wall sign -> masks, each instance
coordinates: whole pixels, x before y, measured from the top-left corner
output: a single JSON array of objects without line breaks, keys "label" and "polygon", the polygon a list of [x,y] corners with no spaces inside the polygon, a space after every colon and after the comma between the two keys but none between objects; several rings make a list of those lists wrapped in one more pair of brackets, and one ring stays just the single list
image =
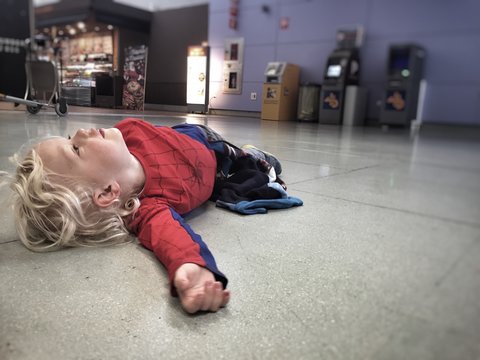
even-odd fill
[{"label": "wall sign", "polygon": [[280,20],[280,28],[281,30],[285,30],[288,29],[290,20],[288,17],[282,17]]},{"label": "wall sign", "polygon": [[238,20],[239,4],[239,0],[230,0],[230,4],[229,15],[230,15],[229,20],[229,27],[230,29],[237,30],[238,26]]}]

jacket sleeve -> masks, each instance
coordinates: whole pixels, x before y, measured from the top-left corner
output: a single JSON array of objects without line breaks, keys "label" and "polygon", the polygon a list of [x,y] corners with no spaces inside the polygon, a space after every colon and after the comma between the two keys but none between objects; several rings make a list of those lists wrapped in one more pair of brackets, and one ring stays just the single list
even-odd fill
[{"label": "jacket sleeve", "polygon": [[159,198],[147,198],[142,200],[142,204],[130,225],[131,230],[145,247],[153,251],[157,257],[167,270],[170,283],[172,295],[177,296],[173,283],[176,270],[182,265],[186,263],[193,263],[206,268],[214,274],[216,280],[222,282],[224,288],[227,286],[228,280],[218,269],[213,256],[206,245],[198,234],[196,234],[180,215]]}]

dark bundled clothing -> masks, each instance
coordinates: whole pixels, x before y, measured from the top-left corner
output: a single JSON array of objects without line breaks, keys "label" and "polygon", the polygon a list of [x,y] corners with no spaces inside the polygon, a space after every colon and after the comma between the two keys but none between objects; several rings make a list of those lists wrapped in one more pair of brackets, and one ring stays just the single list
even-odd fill
[{"label": "dark bundled clothing", "polygon": [[260,169],[256,160],[249,156],[245,156],[237,159],[231,169],[232,175],[225,178],[217,178],[211,199],[212,201],[221,200],[226,202],[235,203],[242,201],[247,201],[259,199],[272,199],[281,197],[277,191],[267,186],[269,179],[264,170]]},{"label": "dark bundled clothing", "polygon": [[264,161],[255,159],[247,154],[245,154],[234,159],[229,171],[232,175],[225,177],[217,177],[214,187],[214,191],[210,200],[215,201],[217,206],[228,209],[232,211],[247,215],[265,213],[270,209],[279,209],[302,205],[303,203],[300,199],[288,196],[286,192],[284,183],[277,177],[276,182],[270,182],[268,175],[269,168]]}]

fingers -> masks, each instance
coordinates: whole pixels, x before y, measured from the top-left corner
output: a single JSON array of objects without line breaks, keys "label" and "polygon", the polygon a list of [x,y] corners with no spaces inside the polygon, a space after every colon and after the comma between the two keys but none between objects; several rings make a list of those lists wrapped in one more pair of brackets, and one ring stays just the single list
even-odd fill
[{"label": "fingers", "polygon": [[217,282],[215,282],[212,287],[213,289],[213,296],[211,305],[209,310],[214,312],[218,311],[222,303],[223,299],[223,288],[221,283]]},{"label": "fingers", "polygon": [[182,301],[182,306],[186,312],[192,314],[200,310],[202,303],[202,298],[203,298],[202,294],[198,293],[194,297],[180,300]]},{"label": "fingers", "polygon": [[223,290],[223,285],[219,282],[213,282],[209,281],[204,284],[203,289],[191,295],[187,295],[188,291],[183,292],[179,291],[179,294],[183,308],[189,313],[194,313],[201,310],[215,312],[228,303],[230,299],[230,292],[227,290]]},{"label": "fingers", "polygon": [[222,307],[226,306],[230,299],[230,290],[223,290],[223,285],[219,281],[206,285],[205,290],[205,296],[203,306],[200,308],[205,311],[209,311],[216,312]]},{"label": "fingers", "polygon": [[218,292],[218,285],[222,285],[217,282],[214,283],[209,281],[210,282],[205,282],[203,304],[202,302],[201,310],[206,311],[218,311],[218,306],[215,310],[216,297],[220,295],[221,294],[217,294]]},{"label": "fingers", "polygon": [[222,307],[226,306],[230,299],[230,291],[228,290],[223,290],[222,295],[223,298],[222,299],[221,307]]}]

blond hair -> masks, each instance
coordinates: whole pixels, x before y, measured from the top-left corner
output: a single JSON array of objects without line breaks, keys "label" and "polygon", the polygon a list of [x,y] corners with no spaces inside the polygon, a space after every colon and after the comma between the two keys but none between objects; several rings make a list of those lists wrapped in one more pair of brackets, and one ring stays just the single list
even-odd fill
[{"label": "blond hair", "polygon": [[136,195],[130,196],[124,201],[118,200],[111,206],[105,209],[97,207],[93,202],[92,197],[93,191],[90,187],[72,178],[66,178],[65,186],[54,180],[57,175],[47,169],[36,151],[32,148],[22,161],[17,161],[17,168],[15,176],[9,187],[13,190],[13,205],[17,232],[23,244],[31,250],[41,252],[50,251],[69,246],[92,246],[117,244],[130,241],[129,232],[124,223],[123,218],[134,214],[141,203]]}]

